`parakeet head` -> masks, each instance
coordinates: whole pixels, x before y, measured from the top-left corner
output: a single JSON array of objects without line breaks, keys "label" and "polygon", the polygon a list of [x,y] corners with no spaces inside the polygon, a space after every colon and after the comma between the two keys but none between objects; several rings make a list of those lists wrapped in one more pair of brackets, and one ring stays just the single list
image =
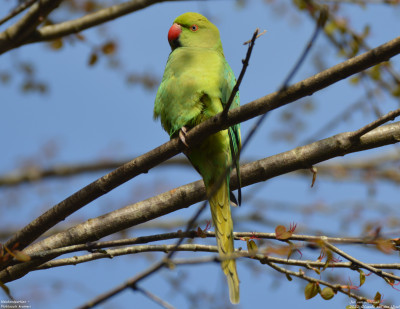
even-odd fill
[{"label": "parakeet head", "polygon": [[213,48],[222,51],[222,46],[218,28],[202,15],[197,13],[189,12],[178,16],[174,22],[168,33],[168,40],[172,49],[173,50],[179,47],[188,47]]}]

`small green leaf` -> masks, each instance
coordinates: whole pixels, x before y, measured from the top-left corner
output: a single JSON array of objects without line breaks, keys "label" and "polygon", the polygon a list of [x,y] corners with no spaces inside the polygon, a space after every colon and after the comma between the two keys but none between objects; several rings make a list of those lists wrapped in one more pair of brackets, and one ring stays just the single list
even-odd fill
[{"label": "small green leaf", "polygon": [[365,282],[366,277],[364,272],[360,269],[356,270],[360,273],[360,288]]},{"label": "small green leaf", "polygon": [[319,285],[311,282],[307,284],[305,288],[305,296],[306,300],[310,299],[314,297],[318,294],[319,290]]},{"label": "small green leaf", "polygon": [[381,299],[381,294],[378,292],[375,294],[373,306],[376,307],[378,307],[382,300]]},{"label": "small green leaf", "polygon": [[323,299],[328,300],[334,297],[335,294],[331,287],[325,287],[320,293],[320,294]]},{"label": "small green leaf", "polygon": [[247,248],[251,256],[254,256],[258,251],[258,247],[254,241],[252,240],[248,240],[247,243]]}]

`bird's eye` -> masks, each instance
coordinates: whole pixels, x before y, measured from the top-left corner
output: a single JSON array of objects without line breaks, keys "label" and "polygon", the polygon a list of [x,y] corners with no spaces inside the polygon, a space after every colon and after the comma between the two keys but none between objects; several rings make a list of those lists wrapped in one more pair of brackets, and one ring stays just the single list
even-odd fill
[{"label": "bird's eye", "polygon": [[195,24],[193,24],[190,28],[190,30],[194,32],[198,30],[198,26]]}]

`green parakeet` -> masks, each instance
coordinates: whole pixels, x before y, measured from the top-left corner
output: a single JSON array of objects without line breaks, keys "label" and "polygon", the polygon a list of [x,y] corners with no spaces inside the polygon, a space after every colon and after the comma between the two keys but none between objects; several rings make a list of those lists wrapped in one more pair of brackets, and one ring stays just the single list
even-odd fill
[{"label": "green parakeet", "polygon": [[[236,81],[231,68],[225,59],[218,28],[200,14],[188,12],[176,18],[168,34],[168,40],[172,49],[168,59],[162,81],[156,96],[154,110],[154,119],[160,117],[162,125],[171,138],[179,135],[184,143],[184,135],[187,128],[191,128],[221,112],[226,104]],[[238,177],[240,176],[238,160],[241,144],[239,124],[210,136],[199,145],[189,148],[185,152],[192,164],[201,175],[204,181],[210,205],[213,223],[215,227],[217,243],[220,257],[234,253],[233,226],[230,205],[229,174],[225,175],[234,158]],[[221,266],[227,278],[229,289],[231,303],[239,303],[239,281],[237,273],[235,259],[221,261]],[[239,97],[237,93],[230,108],[239,107]]]}]

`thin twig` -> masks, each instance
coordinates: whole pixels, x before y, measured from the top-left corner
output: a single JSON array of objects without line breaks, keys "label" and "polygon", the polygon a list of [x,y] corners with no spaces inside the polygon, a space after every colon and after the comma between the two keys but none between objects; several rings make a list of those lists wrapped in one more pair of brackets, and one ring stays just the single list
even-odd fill
[{"label": "thin twig", "polygon": [[15,8],[7,15],[1,19],[0,20],[0,25],[4,24],[6,22],[14,17],[29,7],[38,0],[28,0],[24,2],[23,2],[20,4]]},{"label": "thin twig", "polygon": [[175,309],[175,307],[174,307],[154,294],[150,292],[149,291],[137,286],[132,287],[133,290],[141,292],[142,294],[146,296],[153,301],[162,307],[168,309]]},{"label": "thin twig", "polygon": [[[31,23],[32,26],[30,31],[26,31],[25,22],[21,23],[25,19],[25,16],[3,32],[0,33],[0,54],[22,45],[37,42],[52,40],[64,37],[71,34],[75,34],[87,29],[115,19],[128,14],[150,6],[154,4],[169,1],[183,1],[181,0],[131,0],[104,8],[92,13],[87,14],[82,17],[52,25],[37,28],[38,24],[35,22]],[[49,6],[54,5],[51,9],[52,10],[63,1],[61,0],[41,0],[40,2],[43,13],[39,12],[43,17],[47,16],[47,10]],[[11,36],[9,35],[10,29],[12,34],[13,33],[17,32],[25,35]],[[36,5],[35,3],[32,7]]]},{"label": "thin twig", "polygon": [[[145,244],[151,242],[166,240],[185,238],[190,238],[192,239],[206,237],[215,238],[215,232],[209,231],[204,231],[200,237],[197,231],[181,231],[179,232],[175,232],[151,235],[132,238],[109,241],[97,242],[67,246],[33,253],[29,255],[32,260],[37,259],[42,259],[51,256],[59,256],[65,254],[82,251],[88,251],[96,253],[96,250],[101,249],[130,245]],[[326,241],[330,243],[350,244],[371,245],[375,245],[374,239],[355,237],[338,237],[316,236],[294,234],[286,240],[295,241],[303,241],[313,243],[317,243],[321,241]],[[267,239],[276,240],[276,233],[246,232],[234,232],[233,235],[236,240],[247,237],[255,237],[258,239]],[[112,256],[115,254],[109,254]],[[170,251],[171,249],[165,250]]]},{"label": "thin twig", "polygon": [[[100,259],[108,259],[120,256],[136,254],[147,252],[159,252],[164,253],[179,252],[183,252],[187,251],[192,252],[208,252],[217,253],[217,247],[209,245],[187,244],[182,244],[178,246],[175,244],[166,244],[164,245],[146,245],[128,246],[124,248],[110,249],[104,249],[88,254],[65,258],[56,259],[42,264],[35,269],[36,270],[72,265],[76,265]],[[138,282],[148,276],[143,275],[139,281],[130,280],[126,287],[137,285]],[[171,265],[171,260],[164,259],[164,265],[161,266]]]},{"label": "thin twig", "polygon": [[[217,246],[209,245],[194,244],[166,245],[152,245],[130,246],[123,248],[101,250],[88,254],[65,258],[56,259],[42,264],[33,270],[40,270],[58,267],[76,265],[102,259],[108,259],[120,256],[144,253],[145,252],[159,252],[163,253],[168,252],[199,252],[218,253]],[[254,259],[263,262],[268,261],[281,264],[296,266],[302,266],[308,268],[312,267],[347,268],[351,269],[356,265],[360,268],[372,271],[371,269],[379,270],[384,269],[400,270],[400,263],[371,263],[355,262],[349,259],[351,262],[332,262],[328,263],[320,261],[300,260],[274,257],[264,254],[262,248],[259,253],[249,252],[244,250],[238,251],[231,255],[227,255],[223,258],[218,255],[199,259],[194,258],[186,259],[170,259],[167,263],[168,266],[172,264],[193,264],[211,262],[219,262],[228,259],[236,259],[244,257]],[[388,276],[388,278],[396,280],[396,278]],[[131,285],[135,284],[133,281]]]},{"label": "thin twig", "polygon": [[242,60],[242,69],[238,78],[232,90],[229,98],[222,112],[223,117],[224,116],[225,118],[229,110],[238,91],[247,68],[249,64],[249,62],[253,48],[255,44],[255,40],[259,37],[259,28],[257,28],[254,33],[250,41],[248,41],[243,44],[249,44],[245,59]]},{"label": "thin twig", "polygon": [[294,76],[298,71],[301,65],[302,65],[310,51],[319,34],[321,29],[323,29],[324,26],[327,20],[328,13],[326,8],[320,11],[320,14],[318,19],[316,23],[314,31],[312,35],[304,49],[296,63],[282,84],[281,89],[281,90],[285,90]]},{"label": "thin twig", "polygon": [[4,31],[0,33],[0,54],[8,50],[18,47],[34,33],[37,28],[45,19],[63,0],[42,0],[34,3],[31,6],[24,16],[22,16],[19,20],[9,27]]},{"label": "thin twig", "polygon": [[[294,259],[282,258],[275,257],[262,254],[258,254],[250,253],[247,251],[241,251],[229,256],[225,257],[231,259],[245,257],[254,260],[258,260],[263,263],[267,262],[266,261],[284,265],[295,266],[300,266],[304,267],[308,269],[311,267],[316,268],[346,268],[350,269],[350,268],[355,265],[351,262],[332,262],[328,263],[321,261],[299,260]],[[194,258],[176,259],[173,260],[173,265],[189,265],[220,262],[221,258],[217,254],[212,256],[206,256]],[[364,263],[367,265],[375,268],[380,269],[400,270],[400,263]]]},{"label": "thin twig", "polygon": [[[8,187],[15,186],[29,182],[34,182],[45,179],[55,177],[70,177],[81,174],[88,173],[93,173],[116,169],[130,161],[131,159],[119,159],[114,160],[99,160],[99,162],[91,163],[72,164],[70,165],[63,164],[47,168],[42,168],[38,166],[29,166],[22,170],[17,168],[16,170],[0,176],[0,186]],[[172,165],[189,166],[189,162],[186,158],[180,157],[172,158],[160,164],[159,167],[163,167]]]},{"label": "thin twig", "polygon": [[356,140],[360,138],[362,136],[376,128],[389,121],[393,121],[396,117],[400,116],[400,108],[386,114],[378,119],[359,129],[353,132],[350,138]]},{"label": "thin twig", "polygon": [[331,131],[339,124],[346,121],[350,115],[354,114],[355,111],[360,110],[364,107],[366,99],[372,94],[372,90],[366,94],[362,95],[362,97],[343,110],[338,114],[332,118],[328,121],[323,123],[321,127],[314,131],[316,132],[304,140],[298,143],[301,145],[308,144],[322,138]]},{"label": "thin twig", "polygon": [[[293,77],[303,63],[306,57],[310,51],[313,44],[315,40],[316,40],[321,28],[323,28],[326,21],[326,11],[321,11],[319,18],[312,36],[308,42],[306,46],[301,55],[296,63],[293,68],[284,80],[279,90],[278,89],[277,97],[287,89],[290,82]],[[268,111],[261,116],[251,128],[242,145],[242,149],[246,147],[247,144],[265,119],[268,113]]]},{"label": "thin twig", "polygon": [[302,271],[295,272],[279,266],[274,263],[270,262],[266,262],[266,264],[277,271],[289,276],[294,276],[312,283],[321,284],[327,286],[331,288],[335,291],[338,291],[358,301],[363,302],[368,302],[368,299],[364,297],[352,293],[348,287],[340,285],[341,284],[332,284],[328,282],[305,275]]},{"label": "thin twig", "polygon": [[379,276],[380,277],[385,278],[389,278],[398,281],[400,281],[400,277],[389,273],[384,272],[369,265],[358,260],[352,256],[346,253],[335,246],[326,241],[323,240],[324,245],[331,250],[346,259],[350,261],[356,265],[360,266]]}]

